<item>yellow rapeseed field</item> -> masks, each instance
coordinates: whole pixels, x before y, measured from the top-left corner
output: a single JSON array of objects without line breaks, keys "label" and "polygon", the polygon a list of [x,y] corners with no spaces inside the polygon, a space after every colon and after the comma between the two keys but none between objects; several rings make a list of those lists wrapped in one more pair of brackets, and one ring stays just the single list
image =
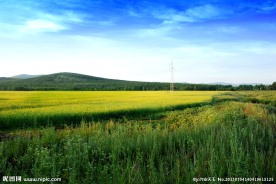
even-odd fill
[{"label": "yellow rapeseed field", "polygon": [[150,91],[139,91],[141,92],[133,91],[114,91],[110,92],[104,91],[87,91],[83,92],[61,91],[55,91],[43,92],[39,91],[23,92],[12,92],[2,91],[0,94],[0,123],[4,124],[17,123],[23,122],[28,124],[39,119],[42,120],[51,120],[51,117],[58,116],[59,118],[73,116],[82,117],[92,116],[95,114],[115,113],[118,111],[127,111],[143,109],[159,109],[171,107],[179,105],[190,104],[210,101],[213,95],[216,95],[222,92],[186,92]]}]

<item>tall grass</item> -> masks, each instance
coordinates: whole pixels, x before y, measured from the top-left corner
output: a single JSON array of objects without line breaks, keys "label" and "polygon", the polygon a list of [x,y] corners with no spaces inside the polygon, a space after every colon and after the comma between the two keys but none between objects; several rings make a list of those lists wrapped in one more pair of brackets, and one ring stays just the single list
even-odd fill
[{"label": "tall grass", "polygon": [[213,101],[223,101],[227,100],[245,102],[259,103],[266,104],[276,107],[276,98],[275,91],[237,91],[235,92],[231,91],[233,92],[228,92],[219,94],[214,96],[213,99]]},{"label": "tall grass", "polygon": [[83,122],[77,129],[69,126],[64,129],[49,128],[26,131],[17,131],[12,134],[13,138],[0,143],[0,175],[20,175],[24,177],[60,177],[64,183],[193,183],[193,177],[272,177],[276,178],[276,144],[275,140],[276,122],[275,114],[269,112],[264,106],[250,103],[230,102],[226,102],[211,106],[207,106],[163,113],[161,119],[144,121],[128,120],[119,123],[115,121],[87,123]]}]

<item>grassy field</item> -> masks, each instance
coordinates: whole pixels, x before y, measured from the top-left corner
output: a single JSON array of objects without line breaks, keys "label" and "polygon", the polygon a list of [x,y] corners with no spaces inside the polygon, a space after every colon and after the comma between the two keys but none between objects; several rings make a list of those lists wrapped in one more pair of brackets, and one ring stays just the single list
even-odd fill
[{"label": "grassy field", "polygon": [[[217,178],[253,178],[258,177],[276,180],[276,108],[275,104],[276,92],[265,92],[176,92],[172,93],[158,92],[57,92],[1,92],[0,100],[7,102],[1,104],[1,123],[10,122],[4,126],[10,129],[2,132],[0,147],[0,175],[29,177],[54,177],[61,178],[63,183],[165,183],[195,183],[192,178],[215,177],[216,183],[227,183],[217,181]],[[68,108],[64,116],[69,114],[82,112],[78,107],[88,113],[94,114],[100,112],[107,115],[110,119],[97,119],[97,121],[79,121],[79,125],[68,123],[62,128],[56,128],[54,123],[48,127],[36,128],[37,124],[32,128],[19,129],[18,124],[30,121],[29,126],[38,119],[32,119],[35,115],[47,118],[40,120],[46,120],[58,114],[60,109],[65,109],[71,105],[75,108]],[[23,115],[22,112],[26,113],[29,119],[19,117],[17,121],[12,121],[14,116]],[[113,118],[112,113],[124,112],[124,117]],[[137,110],[148,113],[144,117],[142,113],[135,114]],[[264,180],[254,183],[266,183]],[[46,125],[41,121],[41,125]]]}]

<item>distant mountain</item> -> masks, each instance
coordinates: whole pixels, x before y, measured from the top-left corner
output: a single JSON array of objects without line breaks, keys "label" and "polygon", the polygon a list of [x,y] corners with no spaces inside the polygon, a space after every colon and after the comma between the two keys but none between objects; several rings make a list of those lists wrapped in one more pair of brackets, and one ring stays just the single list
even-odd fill
[{"label": "distant mountain", "polygon": [[22,79],[27,79],[41,76],[43,75],[33,75],[23,74],[19,74],[21,75],[16,75],[11,77],[11,78]]}]

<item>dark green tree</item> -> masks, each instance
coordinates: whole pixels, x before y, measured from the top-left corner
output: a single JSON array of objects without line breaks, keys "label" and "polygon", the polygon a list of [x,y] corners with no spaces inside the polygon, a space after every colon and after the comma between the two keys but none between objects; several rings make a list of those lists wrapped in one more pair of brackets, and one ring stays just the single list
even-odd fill
[{"label": "dark green tree", "polygon": [[273,82],[271,86],[271,90],[276,90],[276,82]]}]

